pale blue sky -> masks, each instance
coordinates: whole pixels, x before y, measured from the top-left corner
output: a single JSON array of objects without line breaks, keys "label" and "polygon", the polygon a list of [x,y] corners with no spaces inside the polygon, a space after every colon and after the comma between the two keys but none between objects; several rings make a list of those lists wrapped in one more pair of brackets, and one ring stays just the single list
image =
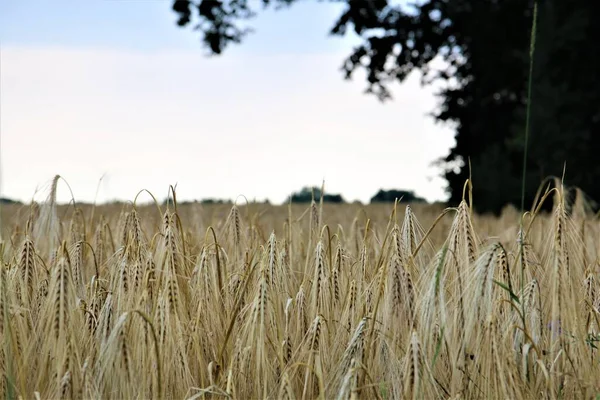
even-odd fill
[{"label": "pale blue sky", "polygon": [[[416,74],[403,84],[393,86],[395,101],[384,104],[362,93],[365,82],[359,74],[351,84],[343,80],[339,67],[357,39],[328,37],[327,32],[344,5],[302,1],[288,10],[263,12],[249,23],[257,30],[242,45],[230,47],[220,58],[206,58],[197,33],[175,26],[176,15],[171,11],[171,1],[149,0],[0,0],[2,135],[2,195],[28,200],[58,172],[71,184],[77,201],[93,201],[100,176],[104,176],[97,199],[131,199],[143,187],[164,198],[169,184],[178,184],[179,199],[244,196],[280,202],[292,191],[309,184],[319,185],[323,178],[331,192],[341,192],[347,200],[367,200],[380,188],[409,188],[431,200],[444,198],[443,182],[429,164],[454,144],[451,129],[436,125],[427,114],[437,105],[431,88],[421,89]],[[66,189],[59,189],[59,198],[64,201],[70,197]]]},{"label": "pale blue sky", "polygon": [[[176,26],[177,15],[171,11],[171,1],[161,0],[3,0],[0,4],[0,37],[4,45],[31,45],[42,46],[99,47],[140,51],[175,50],[199,50],[200,35],[193,32],[191,26],[181,29]],[[245,54],[278,54],[292,51],[300,53],[330,52],[347,48],[352,39],[327,38],[328,30],[344,8],[343,4],[319,3],[315,0],[306,0],[276,12],[272,7],[258,13],[257,17],[246,23],[259,31],[260,35],[250,34],[242,46],[233,46],[227,51]],[[306,30],[307,20],[313,28]],[[255,9],[263,10],[261,5]]]}]

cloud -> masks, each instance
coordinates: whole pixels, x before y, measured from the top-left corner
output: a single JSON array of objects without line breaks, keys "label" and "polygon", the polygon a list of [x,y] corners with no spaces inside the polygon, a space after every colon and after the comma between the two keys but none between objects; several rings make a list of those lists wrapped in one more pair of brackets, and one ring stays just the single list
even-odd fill
[{"label": "cloud", "polygon": [[[382,105],[373,97],[362,94],[364,80],[358,77],[350,83],[343,80],[339,68],[345,54],[230,55],[209,59],[194,51],[127,52],[107,49],[75,49],[55,47],[4,47],[1,58],[3,195],[28,200],[37,188],[58,172],[70,183],[77,200],[93,201],[99,178],[106,173],[99,195],[99,201],[115,198],[130,199],[143,187],[164,198],[169,184],[177,183],[180,199],[247,196],[280,202],[292,191],[308,184],[319,184],[324,177],[329,190],[342,193],[349,199],[368,200],[381,186],[413,189],[430,200],[443,198],[443,180],[428,178],[438,173],[428,164],[446,153],[454,141],[451,129],[438,126],[426,115],[437,105],[431,89],[422,89],[416,75],[394,90],[395,101]],[[61,190],[58,197],[63,201],[71,198],[67,190]]]}]

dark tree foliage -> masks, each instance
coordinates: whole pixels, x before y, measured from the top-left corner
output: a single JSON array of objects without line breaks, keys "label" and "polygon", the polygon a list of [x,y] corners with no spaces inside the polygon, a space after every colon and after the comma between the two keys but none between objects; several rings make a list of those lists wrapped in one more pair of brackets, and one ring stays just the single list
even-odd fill
[{"label": "dark tree foliage", "polygon": [[9,198],[0,197],[0,204],[6,204],[4,205],[13,204],[21,204],[20,202]]},{"label": "dark tree foliage", "polygon": [[209,198],[204,199],[200,200],[200,203],[203,204],[207,205],[208,204],[231,204],[232,202],[231,200],[219,199]]},{"label": "dark tree foliage", "polygon": [[584,0],[549,1],[540,14],[539,38],[536,50],[532,109],[533,131],[529,148],[529,165],[532,180],[540,180],[549,175],[561,177],[565,166],[565,183],[579,187],[587,193],[596,203],[600,202],[600,131],[600,26],[596,20],[600,12],[600,2]]},{"label": "dark tree foliage", "polygon": [[[462,200],[465,180],[472,177],[474,202],[477,210],[498,212],[507,203],[520,204],[521,193],[530,37],[534,0],[425,0],[416,5],[402,7],[387,0],[336,0],[346,4],[346,9],[333,24],[330,34],[343,35],[352,30],[364,40],[343,62],[342,68],[346,79],[361,68],[367,72],[367,91],[382,100],[390,98],[388,83],[405,79],[411,71],[420,70],[424,85],[439,79],[446,84],[440,93],[441,109],[433,115],[437,120],[454,124],[456,128],[456,144],[440,163],[444,168],[451,205]],[[600,164],[596,158],[600,149],[600,25],[595,20],[600,10],[600,2],[588,0],[538,0],[539,14],[533,80],[531,127],[527,164],[526,204],[531,204],[539,184],[549,175],[561,176],[566,162],[565,184],[580,187],[593,198],[600,200]],[[172,8],[179,16],[178,24],[183,27],[193,22],[202,35],[205,46],[214,54],[221,54],[230,43],[240,43],[249,30],[240,26],[261,8],[288,6],[301,0],[193,0],[176,0]],[[436,58],[446,61],[441,69],[436,69],[432,62]]]},{"label": "dark tree foliage", "polygon": [[371,198],[370,203],[376,203],[387,202],[385,203],[393,202],[397,199],[402,203],[417,203],[426,202],[424,199],[415,195],[414,191],[400,190],[385,190],[381,189]]},{"label": "dark tree foliage", "polygon": [[[319,202],[321,198],[321,189],[316,187],[304,187],[298,192],[292,193],[290,197],[285,201],[289,203],[290,199],[292,203],[310,203],[313,199],[313,194],[315,202]],[[343,198],[340,194],[329,194],[325,193],[323,196],[323,202],[336,203],[343,203],[345,202]]]}]

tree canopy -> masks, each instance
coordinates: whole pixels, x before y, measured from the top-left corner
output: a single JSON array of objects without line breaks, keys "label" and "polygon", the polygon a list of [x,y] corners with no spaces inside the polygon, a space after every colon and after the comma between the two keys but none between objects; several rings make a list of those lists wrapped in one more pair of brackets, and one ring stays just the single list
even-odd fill
[{"label": "tree canopy", "polygon": [[404,190],[398,190],[394,189],[390,190],[386,190],[380,189],[370,200],[371,203],[393,202],[397,199],[403,203],[421,203],[426,202],[426,200],[416,195],[414,191]]},{"label": "tree canopy", "polygon": [[[435,119],[455,125],[456,144],[439,164],[443,167],[451,203],[456,203],[462,198],[464,183],[471,175],[475,207],[480,211],[498,212],[506,203],[520,204],[523,162],[533,0],[424,0],[408,7],[386,0],[336,0],[346,4],[346,9],[332,24],[331,35],[344,35],[353,30],[363,40],[342,63],[345,78],[349,78],[358,69],[366,70],[367,91],[383,101],[390,98],[389,83],[403,80],[414,70],[421,71],[425,86],[436,80],[446,83],[438,94],[442,100],[440,109],[433,114]],[[600,164],[595,160],[600,148],[600,50],[600,25],[593,21],[600,10],[600,2],[585,0],[538,0],[539,15],[532,81],[531,130],[526,162],[528,173],[525,190],[527,205],[532,202],[539,184],[548,176],[561,176],[566,163],[565,184],[579,187],[593,198],[600,201]],[[263,0],[259,3],[251,0],[177,0],[172,4],[180,26],[196,23],[204,44],[213,54],[221,54],[231,43],[240,43],[249,30],[239,27],[262,7],[290,6],[301,0]],[[442,68],[434,68],[432,61],[437,58],[444,61]]]},{"label": "tree canopy", "polygon": [[[300,191],[292,193],[286,202],[290,201],[294,203],[310,203],[314,198],[314,201],[319,202],[321,198],[322,194],[321,189],[317,187],[303,187]],[[336,203],[343,203],[345,202],[341,194],[331,194],[325,193],[323,196],[323,202]]]}]

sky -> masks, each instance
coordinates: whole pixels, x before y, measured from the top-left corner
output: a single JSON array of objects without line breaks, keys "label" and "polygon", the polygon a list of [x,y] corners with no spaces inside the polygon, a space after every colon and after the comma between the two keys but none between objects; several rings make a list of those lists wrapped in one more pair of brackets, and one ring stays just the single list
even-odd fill
[{"label": "sky", "polygon": [[58,173],[69,185],[59,184],[58,201],[70,201],[72,192],[76,201],[132,200],[142,188],[151,191],[158,199],[166,197],[169,185],[177,185],[178,200],[244,197],[280,203],[293,191],[325,181],[326,192],[342,194],[346,200],[367,202],[379,189],[409,189],[431,201],[445,199],[445,183],[431,163],[445,155],[454,144],[452,128],[435,122],[430,115],[438,106],[433,87],[421,88],[418,74],[392,86],[394,101],[383,103],[364,93],[365,81],[360,73],[351,81],[345,81],[339,68],[359,38],[331,38],[327,32],[344,5],[302,1],[287,10],[264,12],[248,23],[256,30],[242,44],[228,48],[221,57],[208,57],[197,32],[177,27],[170,0],[1,0],[0,5],[0,127],[1,196],[27,201],[44,198],[51,178]]}]

